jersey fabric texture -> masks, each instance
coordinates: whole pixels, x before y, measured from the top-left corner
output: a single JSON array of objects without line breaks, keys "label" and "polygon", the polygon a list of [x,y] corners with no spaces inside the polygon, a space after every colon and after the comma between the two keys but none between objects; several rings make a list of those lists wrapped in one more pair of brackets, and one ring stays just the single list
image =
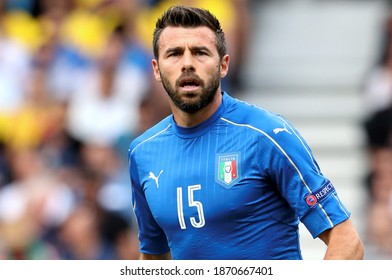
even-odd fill
[{"label": "jersey fabric texture", "polygon": [[299,133],[284,117],[236,99],[223,92],[222,102],[219,108],[208,120],[194,127],[186,128],[177,126],[171,114],[133,141],[128,152],[133,206],[138,222],[140,246],[141,253],[160,254],[170,251],[174,259],[302,259],[298,226],[301,220],[314,238],[324,231],[348,219],[351,214],[340,201],[332,184],[322,173],[312,154],[311,150]]}]

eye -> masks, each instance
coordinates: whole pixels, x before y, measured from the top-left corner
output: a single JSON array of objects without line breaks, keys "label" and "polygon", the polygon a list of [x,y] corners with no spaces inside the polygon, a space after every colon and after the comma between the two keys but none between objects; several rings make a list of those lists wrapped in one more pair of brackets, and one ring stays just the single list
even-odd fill
[{"label": "eye", "polygon": [[167,55],[169,57],[175,57],[179,55],[181,53],[177,52],[172,52]]},{"label": "eye", "polygon": [[207,53],[203,51],[198,51],[197,50],[196,55],[201,56],[207,55]]}]

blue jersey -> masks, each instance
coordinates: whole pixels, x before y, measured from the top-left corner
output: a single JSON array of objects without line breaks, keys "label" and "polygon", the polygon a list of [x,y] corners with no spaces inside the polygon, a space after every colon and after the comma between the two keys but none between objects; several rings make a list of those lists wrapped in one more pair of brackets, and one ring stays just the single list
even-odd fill
[{"label": "blue jersey", "polygon": [[131,143],[129,151],[129,168],[132,187],[133,205],[138,222],[141,253],[160,254],[170,251],[174,259],[302,259],[298,226],[300,220],[315,238],[324,231],[349,218],[350,213],[340,201],[333,185],[322,173],[312,154],[311,150],[295,128],[283,117],[233,98],[224,92],[222,102],[217,111],[205,122],[190,128],[179,127],[170,115]]}]

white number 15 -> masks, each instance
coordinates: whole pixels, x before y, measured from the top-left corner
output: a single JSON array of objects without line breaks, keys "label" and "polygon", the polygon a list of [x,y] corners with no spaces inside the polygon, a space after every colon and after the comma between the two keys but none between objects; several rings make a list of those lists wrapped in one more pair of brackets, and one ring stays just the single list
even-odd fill
[{"label": "white number 15", "polygon": [[[201,185],[199,183],[198,185],[194,185],[188,186],[188,207],[195,207],[197,208],[198,216],[198,220],[194,217],[190,217],[190,222],[192,226],[196,228],[200,228],[204,226],[205,224],[205,220],[203,210],[203,206],[201,202],[199,201],[195,201],[194,198],[194,192],[201,189]],[[186,229],[186,225],[185,221],[183,208],[182,189],[183,188],[179,187],[177,189],[177,206],[178,218],[181,229]]]}]

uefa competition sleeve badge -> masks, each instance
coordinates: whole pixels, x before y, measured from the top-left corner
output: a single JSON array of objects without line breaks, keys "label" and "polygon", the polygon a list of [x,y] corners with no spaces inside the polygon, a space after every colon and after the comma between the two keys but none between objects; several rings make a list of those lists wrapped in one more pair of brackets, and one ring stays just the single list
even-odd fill
[{"label": "uefa competition sleeve badge", "polygon": [[218,154],[217,157],[217,167],[216,165],[217,174],[216,179],[219,184],[226,188],[228,188],[232,187],[235,182],[239,179],[240,171],[240,167],[239,163],[240,157],[238,153],[232,153],[228,154]]}]

